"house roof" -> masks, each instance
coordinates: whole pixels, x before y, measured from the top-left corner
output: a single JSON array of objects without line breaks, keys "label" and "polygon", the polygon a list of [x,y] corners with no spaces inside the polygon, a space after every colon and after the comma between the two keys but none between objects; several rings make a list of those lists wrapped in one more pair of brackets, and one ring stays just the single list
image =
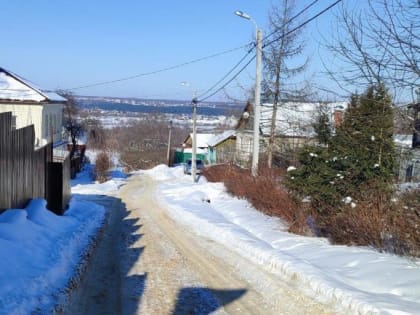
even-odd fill
[{"label": "house roof", "polygon": [[[197,144],[197,148],[207,148],[208,146],[208,142],[213,136],[214,138],[214,134],[208,134],[198,133],[196,134]],[[186,144],[192,145],[192,133],[188,135],[184,142]]]},{"label": "house roof", "polygon": [[220,134],[217,134],[215,135],[207,141],[208,146],[213,147],[232,137],[236,135],[236,131],[234,130],[227,130]]},{"label": "house roof", "polygon": [[67,101],[66,99],[57,94],[53,92],[46,91],[41,89],[32,83],[5,69],[0,67],[0,100],[14,101],[25,102],[48,103],[62,103]]},{"label": "house roof", "polygon": [[[276,120],[276,135],[299,137],[311,137],[316,134],[312,125],[314,123],[320,112],[321,108],[330,116],[332,122],[334,118],[333,113],[336,111],[344,111],[347,107],[348,102],[332,102],[328,103],[314,102],[284,102],[278,105]],[[270,133],[271,123],[273,111],[273,103],[264,103],[261,105],[260,132],[264,135],[269,135]],[[244,122],[237,124],[241,128],[252,128],[249,123],[253,121],[253,115],[242,116],[241,120],[247,120],[246,124]],[[249,113],[253,114],[253,112],[248,105],[245,110]]]},{"label": "house roof", "polygon": [[412,145],[413,138],[413,134],[394,134],[393,136],[394,142],[397,146],[404,147],[411,147]]}]

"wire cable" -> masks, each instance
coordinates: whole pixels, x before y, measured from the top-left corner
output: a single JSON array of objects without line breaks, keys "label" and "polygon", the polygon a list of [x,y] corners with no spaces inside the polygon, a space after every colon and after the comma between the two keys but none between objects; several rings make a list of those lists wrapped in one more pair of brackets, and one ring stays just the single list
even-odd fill
[{"label": "wire cable", "polygon": [[203,61],[221,56],[249,46],[250,43],[234,48],[203,57],[182,63],[167,67],[153,71],[141,73],[134,75],[113,80],[106,81],[90,84],[85,85],[72,88],[69,89],[70,91],[103,85],[104,85],[130,80],[141,77],[160,73],[165,72],[179,68],[196,63]]},{"label": "wire cable", "polygon": [[[315,0],[313,1],[299,12],[294,16],[288,20],[286,24],[290,24],[290,23],[301,15],[318,2],[320,0]],[[277,30],[273,30],[271,33],[266,36],[265,35],[265,39],[267,39],[272,36],[276,33],[280,31],[278,28]]]},{"label": "wire cable", "polygon": [[[247,54],[229,71],[219,80],[212,86],[199,96],[198,98],[202,98],[207,99],[207,98],[208,97],[204,98],[205,95],[215,88],[219,84],[224,80],[240,65],[256,46],[256,43],[253,43],[253,46],[251,50],[249,50]],[[311,7],[316,4],[319,0],[315,0],[305,7],[299,12],[289,20],[288,20],[286,24],[289,24],[305,12]],[[279,30],[275,30],[267,36],[264,38],[266,39],[276,33]]]},{"label": "wire cable", "polygon": [[328,11],[334,7],[339,3],[343,1],[344,0],[337,0],[332,4],[327,7],[312,17],[305,21],[288,32],[287,33],[276,38],[263,45],[263,49],[264,48],[271,45],[275,42],[281,39],[283,38],[281,37],[287,36],[294,32],[303,27],[307,24],[311,22]]},{"label": "wire cable", "polygon": [[236,63],[232,69],[227,72],[224,76],[213,85],[200,95],[198,97],[199,99],[204,97],[206,94],[210,92],[216,87],[230,75],[246,58],[255,48],[255,46],[254,46]]},{"label": "wire cable", "polygon": [[[72,88],[69,89],[70,91],[103,85],[105,85],[125,81],[135,79],[141,77],[160,73],[172,70],[213,58],[230,53],[243,48],[249,46],[250,42],[246,44],[232,49],[227,50],[207,56],[195,59],[190,61],[167,67],[153,71],[138,74],[117,79],[90,84],[85,85]],[[215,84],[215,86],[225,79],[229,74],[233,72],[246,57],[251,52],[248,52],[225,76]],[[302,14],[317,2],[320,0],[315,0],[288,21],[288,24]],[[210,87],[203,95],[209,92],[214,87]],[[272,32],[268,37],[272,36],[276,32]],[[255,47],[255,42],[252,46]]]},{"label": "wire cable", "polygon": [[[275,42],[286,36],[287,36],[301,28],[325,13],[334,7],[339,3],[344,0],[338,0],[307,20],[303,22],[288,32],[273,40],[263,45],[263,49],[264,48],[271,45]],[[256,57],[255,53],[252,58],[230,79],[224,84],[214,92],[208,96],[198,100],[198,102],[202,102],[208,99],[216,94],[222,90],[238,77],[240,73],[242,73]],[[300,16],[301,12],[306,10],[316,2],[314,1],[295,16]],[[227,76],[228,74],[223,77],[223,79],[218,81],[219,82],[223,81]],[[228,72],[231,73],[232,71]],[[209,91],[210,89],[206,90]]]},{"label": "wire cable", "polygon": [[239,76],[239,74],[243,72],[256,57],[255,53],[250,60],[236,73],[233,77],[222,86],[214,92],[208,96],[202,99],[199,99],[198,102],[203,102],[216,94],[222,90],[227,86],[234,80]]}]

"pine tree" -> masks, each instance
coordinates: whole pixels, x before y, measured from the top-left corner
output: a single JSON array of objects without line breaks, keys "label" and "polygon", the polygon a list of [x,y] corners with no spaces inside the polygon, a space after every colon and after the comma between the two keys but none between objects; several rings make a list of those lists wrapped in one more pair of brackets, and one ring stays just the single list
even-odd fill
[{"label": "pine tree", "polygon": [[299,161],[301,166],[295,170],[289,171],[286,186],[300,198],[310,196],[312,209],[322,215],[328,215],[334,212],[342,211],[345,207],[341,201],[346,197],[350,197],[355,201],[374,197],[379,194],[389,196],[392,186],[394,163],[394,147],[392,135],[393,127],[393,119],[391,105],[391,100],[384,85],[369,87],[363,95],[353,95],[345,115],[344,122],[337,128],[336,133],[328,142],[328,146],[308,147],[302,150]]},{"label": "pine tree", "polygon": [[328,113],[327,113],[325,109],[321,108],[318,116],[316,119],[315,123],[312,125],[316,134],[317,141],[321,144],[326,145],[328,144],[330,140],[332,135],[331,124]]},{"label": "pine tree", "polygon": [[355,95],[353,96],[348,110],[343,123],[337,130],[337,134],[332,138],[331,145],[331,153],[342,159],[347,160],[344,166],[347,176],[346,180],[349,182],[349,189],[348,193],[353,193],[359,191],[361,184],[365,184],[372,185],[384,190],[389,189],[392,182],[394,166],[394,147],[392,135],[393,131],[393,115],[391,105],[391,100],[384,86],[382,85],[369,87],[365,93],[359,96]]}]

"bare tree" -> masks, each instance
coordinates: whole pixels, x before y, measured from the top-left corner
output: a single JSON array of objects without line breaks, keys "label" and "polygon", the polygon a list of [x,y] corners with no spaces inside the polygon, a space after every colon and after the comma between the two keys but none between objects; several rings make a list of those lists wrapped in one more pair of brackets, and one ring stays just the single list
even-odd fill
[{"label": "bare tree", "polygon": [[343,6],[338,16],[338,25],[337,32],[327,46],[334,54],[338,62],[333,66],[339,66],[339,71],[333,71],[330,62],[326,67],[329,73],[346,92],[353,92],[355,87],[363,89],[370,85],[376,85],[383,83],[392,89],[395,97],[415,99],[415,92],[420,86],[420,70],[419,66],[420,52],[420,0],[368,0],[367,9],[358,11]]},{"label": "bare tree", "polygon": [[[267,163],[271,169],[272,164],[273,152],[275,139],[277,115],[277,110],[282,98],[285,99],[294,99],[304,91],[296,86],[290,84],[290,80],[297,75],[305,70],[308,59],[298,65],[290,63],[292,59],[295,61],[297,57],[303,53],[304,47],[304,43],[301,39],[302,29],[291,32],[297,25],[297,21],[294,15],[295,7],[294,0],[281,0],[279,6],[273,5],[269,13],[269,26],[270,34],[275,34],[279,39],[266,48],[263,55],[264,61],[264,72],[263,93],[266,98],[272,99],[273,104],[270,131],[270,136],[267,151],[268,158]],[[287,87],[285,83],[286,79],[289,82]]]},{"label": "bare tree", "polygon": [[106,146],[106,139],[104,127],[102,125],[101,121],[95,118],[85,118],[82,122],[82,126],[85,131],[87,135],[87,144],[90,148],[97,149],[104,149]]},{"label": "bare tree", "polygon": [[65,104],[63,112],[64,121],[64,125],[67,131],[70,136],[72,144],[72,148],[70,152],[70,159],[72,159],[76,151],[77,140],[83,135],[83,128],[77,119],[77,115],[79,111],[73,92],[62,90],[56,92],[68,100]]}]

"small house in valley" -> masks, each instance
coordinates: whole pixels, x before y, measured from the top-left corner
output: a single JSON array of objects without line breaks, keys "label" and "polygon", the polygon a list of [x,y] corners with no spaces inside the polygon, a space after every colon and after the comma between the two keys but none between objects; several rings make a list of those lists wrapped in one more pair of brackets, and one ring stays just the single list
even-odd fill
[{"label": "small house in valley", "polygon": [[[232,162],[235,155],[235,148],[236,136],[234,130],[229,130],[218,134],[206,133],[197,133],[196,136],[197,141],[196,148],[197,159],[203,160],[205,164],[211,164]],[[174,163],[177,164],[185,162],[192,157],[192,144],[193,134],[189,134],[182,144],[182,148],[180,148],[175,151]]]},{"label": "small house in valley", "polygon": [[[197,140],[196,149],[197,159],[201,159],[207,164],[209,163],[209,159],[208,140],[214,136],[213,134],[203,133],[196,133],[196,142]],[[182,144],[182,149],[175,151],[175,163],[183,163],[192,158],[192,151],[193,135],[191,132],[186,138]]]},{"label": "small house in valley", "polygon": [[235,130],[228,130],[221,133],[215,135],[208,140],[209,159],[209,163],[212,164],[229,163],[235,161],[236,149],[236,134]]},{"label": "small house in valley", "polygon": [[[298,148],[308,144],[315,143],[315,131],[313,125],[321,112],[327,113],[330,118],[332,130],[342,122],[345,109],[347,108],[347,102],[333,102],[329,103],[315,102],[303,102],[285,101],[278,105],[275,121],[275,125],[274,136],[275,134],[274,151],[278,159],[285,161],[289,160],[293,152]],[[249,163],[252,152],[253,142],[254,108],[253,104],[248,103],[245,108],[238,122],[236,130],[236,152],[237,162],[242,165]],[[263,103],[261,106],[259,131],[260,135],[260,153],[264,153],[267,149],[269,139],[271,130],[273,113],[273,103]]]}]

